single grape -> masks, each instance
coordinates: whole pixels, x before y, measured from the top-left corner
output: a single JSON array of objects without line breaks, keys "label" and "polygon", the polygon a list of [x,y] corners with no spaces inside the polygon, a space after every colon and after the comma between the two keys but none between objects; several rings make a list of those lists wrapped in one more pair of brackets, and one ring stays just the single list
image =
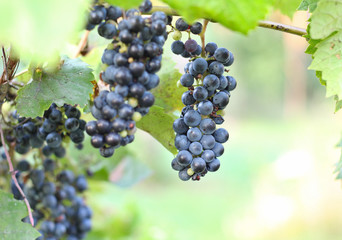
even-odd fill
[{"label": "single grape", "polygon": [[203,150],[202,144],[198,142],[192,142],[189,146],[189,150],[193,155],[197,156],[201,154]]},{"label": "single grape", "polygon": [[203,135],[201,140],[200,141],[200,142],[205,150],[212,149],[214,147],[215,143],[215,138],[211,135]]},{"label": "single grape", "polygon": [[230,55],[228,50],[225,48],[217,48],[214,53],[214,56],[216,60],[222,63],[223,63],[229,60]]},{"label": "single grape", "polygon": [[200,102],[204,100],[208,97],[208,92],[204,87],[200,86],[198,86],[198,88],[197,86],[193,92],[193,97],[195,100]]},{"label": "single grape", "polygon": [[187,91],[182,94],[182,98],[181,99],[183,104],[186,105],[190,105],[195,103],[197,101],[194,98],[194,97],[191,91]]},{"label": "single grape", "polygon": [[205,162],[209,163],[210,162],[214,160],[216,156],[214,152],[215,151],[209,150],[204,150],[201,156],[202,159],[206,161]]},{"label": "single grape", "polygon": [[203,58],[198,58],[193,62],[192,66],[195,71],[202,74],[207,70],[208,66],[208,65],[207,61]]},{"label": "single grape", "polygon": [[197,111],[193,110],[189,110],[184,116],[184,121],[187,126],[191,127],[195,127],[199,125],[201,121],[201,116]]},{"label": "single grape", "polygon": [[177,20],[175,26],[177,30],[182,31],[184,31],[188,29],[189,27],[189,25],[183,20],[185,19],[180,18],[178,19]]},{"label": "single grape", "polygon": [[[179,118],[175,120],[173,124],[173,128],[176,133],[182,134],[187,132],[189,128],[184,122],[183,118]],[[188,137],[191,142],[192,140]]]},{"label": "single grape", "polygon": [[115,25],[111,23],[109,23],[103,22],[105,23],[101,23],[98,28],[98,34],[103,37],[107,39],[112,39],[113,37],[117,35],[117,30]]},{"label": "single grape", "polygon": [[215,158],[213,161],[208,163],[207,166],[207,170],[211,172],[213,172],[217,171],[220,167],[220,163],[219,159]]},{"label": "single grape", "polygon": [[213,104],[217,105],[221,108],[223,108],[228,105],[229,101],[229,97],[225,92],[219,91],[221,92],[216,93],[213,98]]},{"label": "single grape", "polygon": [[196,158],[194,158],[191,164],[191,169],[196,173],[200,173],[204,171],[206,167],[206,163],[202,158],[198,157]]},{"label": "single grape", "polygon": [[229,138],[229,134],[227,130],[223,128],[220,128],[216,130],[213,134],[214,138],[215,138],[216,142],[223,143],[225,143]]},{"label": "single grape", "polygon": [[186,135],[179,135],[175,137],[175,147],[179,150],[187,150],[189,148],[190,142],[187,137]]},{"label": "single grape", "polygon": [[198,110],[201,115],[208,115],[212,113],[213,109],[213,105],[211,101],[206,100],[201,102],[200,102],[198,106]]},{"label": "single grape", "polygon": [[191,33],[196,34],[200,34],[202,31],[202,24],[199,22],[195,22],[190,28]]},{"label": "single grape", "polygon": [[212,74],[214,74],[218,76],[222,75],[224,72],[224,65],[221,63],[217,61],[212,62],[209,66],[209,72]]},{"label": "single grape", "polygon": [[236,87],[237,83],[234,77],[230,76],[228,76],[226,77],[228,81],[228,85],[226,89],[228,91],[233,91]]},{"label": "single grape", "polygon": [[208,55],[210,56],[214,55],[215,52],[218,47],[216,43],[212,42],[210,42],[206,44],[205,49],[206,53],[210,54]]},{"label": "single grape", "polygon": [[203,80],[203,86],[208,90],[213,90],[217,89],[220,85],[220,81],[217,76],[213,74],[210,74],[206,76]]},{"label": "single grape", "polygon": [[180,83],[185,87],[191,87],[193,84],[194,83],[194,79],[192,75],[187,73],[183,75],[182,75],[180,79]]},{"label": "single grape", "polygon": [[200,128],[204,135],[205,134],[213,134],[215,132],[216,126],[215,122],[211,119],[209,118],[205,118],[207,119],[202,119],[202,120],[200,124]]},{"label": "single grape", "polygon": [[197,49],[197,43],[196,41],[192,39],[188,39],[185,43],[184,46],[185,50],[189,52],[190,53],[192,53],[196,51]]},{"label": "single grape", "polygon": [[176,160],[178,164],[184,167],[189,165],[190,164],[191,164],[193,158],[190,152],[186,150],[183,150],[179,151],[176,157]]},{"label": "single grape", "polygon": [[[188,139],[192,142],[196,142],[200,141],[201,137],[202,139],[202,134],[200,130],[196,127],[195,128],[191,128],[187,131],[187,135]],[[185,123],[184,125],[186,126]]]}]

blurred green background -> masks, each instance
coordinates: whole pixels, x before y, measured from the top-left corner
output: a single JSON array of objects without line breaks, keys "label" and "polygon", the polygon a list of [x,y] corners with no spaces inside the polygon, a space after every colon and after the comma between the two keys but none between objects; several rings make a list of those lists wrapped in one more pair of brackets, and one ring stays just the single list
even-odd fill
[{"label": "blurred green background", "polygon": [[[335,114],[333,99],[325,99],[325,88],[321,85],[313,72],[307,70],[311,58],[303,53],[307,44],[302,38],[267,29],[258,28],[246,36],[231,32],[217,24],[210,23],[206,35],[207,41],[214,41],[221,47],[226,47],[235,54],[235,62],[229,72],[238,80],[238,86],[232,93],[231,101],[225,112],[225,120],[224,127],[230,132],[230,139],[225,145],[225,153],[221,158],[221,167],[218,172],[209,174],[198,182],[181,182],[170,166],[173,156],[149,135],[141,131],[137,132],[135,142],[127,146],[128,151],[137,159],[146,165],[152,172],[147,179],[148,171],[141,175],[133,170],[129,173],[131,178],[146,178],[130,188],[123,188],[114,184],[91,180],[91,188],[87,196],[87,201],[94,210],[94,229],[87,239],[110,239],[129,240],[133,239],[178,240],[192,239],[203,240],[211,239],[248,240],[340,240],[342,233],[342,216],[340,212],[342,200],[341,183],[334,179],[334,164],[339,160],[340,150],[334,146],[339,142],[342,116],[340,112]],[[275,12],[270,19],[306,28],[306,12],[295,15],[293,22]],[[182,73],[186,60],[173,55],[174,60]],[[171,56],[170,47],[172,41],[171,37],[164,48],[166,56]],[[112,179],[120,184],[120,169],[113,173]]]}]

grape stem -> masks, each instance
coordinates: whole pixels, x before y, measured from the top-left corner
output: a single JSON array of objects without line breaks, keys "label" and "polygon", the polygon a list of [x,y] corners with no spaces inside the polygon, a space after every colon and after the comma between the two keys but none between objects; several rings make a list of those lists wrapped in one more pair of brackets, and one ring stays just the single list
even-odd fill
[{"label": "grape stem", "polygon": [[4,47],[2,47],[2,56],[4,65],[4,69],[0,79],[0,85],[13,79],[13,76],[15,73],[19,64],[19,59],[15,57],[13,57],[13,53],[11,48],[9,51],[9,55],[7,58]]},{"label": "grape stem", "polygon": [[[307,33],[305,29],[289,25],[287,25],[280,23],[269,21],[259,21],[258,26],[260,27],[267,28],[284,32],[300,36],[304,36],[308,34]],[[150,12],[151,13],[158,11],[161,11],[168,15],[176,16],[180,16],[176,11],[167,6],[154,6]],[[207,21],[211,21],[210,19]]]},{"label": "grape stem", "polygon": [[[0,125],[0,132],[2,145],[4,150],[9,167],[9,171],[11,175],[11,177],[15,185],[23,198],[28,210],[28,213],[31,225],[34,226],[34,220],[32,215],[32,211],[29,203],[26,197],[17,180],[16,175],[17,171],[14,170],[10,155],[7,149],[6,143],[4,139],[4,135],[1,123]],[[0,111],[2,114],[1,108],[0,106]]]},{"label": "grape stem", "polygon": [[77,58],[84,49],[86,46],[88,39],[88,37],[90,32],[91,31],[87,30],[86,31],[82,37],[73,56],[73,58]]},{"label": "grape stem", "polygon": [[200,34],[201,41],[202,45],[202,51],[201,56],[204,57],[205,57],[205,34],[207,27],[207,26],[209,22],[206,18],[203,23],[203,28]]},{"label": "grape stem", "polygon": [[[18,73],[13,77],[14,79],[22,75],[27,73],[29,70],[30,69],[26,69]],[[21,86],[21,85],[20,84],[20,86]]]}]

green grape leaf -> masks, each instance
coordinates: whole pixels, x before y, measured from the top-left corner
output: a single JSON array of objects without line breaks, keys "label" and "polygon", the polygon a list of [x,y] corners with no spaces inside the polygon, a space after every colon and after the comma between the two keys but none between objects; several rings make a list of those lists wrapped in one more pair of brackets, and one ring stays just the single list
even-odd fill
[{"label": "green grape leaf", "polygon": [[30,117],[42,116],[45,110],[47,110],[52,103],[56,103],[59,107],[66,103],[73,105],[78,104],[83,107],[87,104],[94,87],[91,82],[94,78],[92,71],[87,64],[78,59],[71,59],[65,58],[63,63],[57,71],[53,72],[47,72],[43,71],[39,76],[35,75],[30,83],[18,91],[18,95],[16,99],[17,103],[17,111],[21,116]]},{"label": "green grape leaf", "polygon": [[149,113],[142,118],[137,124],[138,128],[147,132],[157,140],[167,149],[173,154],[177,154],[177,150],[174,145],[174,140],[175,136],[173,128],[173,123],[176,118],[174,115],[166,113],[164,109],[161,107],[155,105],[151,107]]},{"label": "green grape leaf", "polygon": [[7,193],[1,190],[0,191],[0,240],[30,240],[35,239],[40,236],[40,233],[28,223],[24,223],[20,220],[28,215],[26,206],[23,201],[19,201],[14,199],[12,194]]},{"label": "green grape leaf", "polygon": [[317,46],[316,45],[322,40],[309,39],[308,44],[309,42],[309,45],[306,50],[305,53],[313,55],[316,51],[317,50]]},{"label": "green grape leaf", "polygon": [[79,31],[83,29],[86,21],[86,13],[90,0],[62,0],[54,1],[34,0],[30,1],[24,0],[15,0],[7,1],[0,1],[0,14],[1,18],[0,25],[1,32],[0,39],[0,43],[11,45],[16,52],[20,53],[21,58],[36,60],[40,62],[48,60],[52,57],[64,47],[66,42],[72,38],[77,36]]},{"label": "green grape leaf", "polygon": [[316,45],[317,49],[313,56],[313,60],[309,68],[310,69],[318,71],[322,71],[322,79],[326,82],[327,90],[326,97],[337,95],[339,99],[342,99],[342,59],[341,61],[342,53],[342,32],[337,32],[339,33],[333,35],[322,41]]},{"label": "green grape leaf", "polygon": [[277,8],[284,14],[292,18],[293,15],[296,11],[298,7],[301,3],[301,0],[277,0],[275,6]]},{"label": "green grape leaf", "polygon": [[317,6],[317,4],[319,0],[303,0],[299,7],[298,6],[298,10],[302,10],[305,11],[310,10],[308,11],[312,13],[316,8]]},{"label": "green grape leaf", "polygon": [[137,8],[142,2],[144,0],[126,0],[124,1],[120,0],[105,0],[105,2],[106,2],[113,5],[118,6],[125,9],[133,8]]},{"label": "green grape leaf", "polygon": [[326,38],[336,31],[342,30],[342,0],[321,0],[318,4],[316,9],[311,16],[310,33],[311,38],[316,39],[322,39]]},{"label": "green grape leaf", "polygon": [[335,113],[341,109],[342,107],[342,100],[340,100],[335,94],[335,99],[336,103],[335,108]]},{"label": "green grape leaf", "polygon": [[160,78],[160,82],[159,86],[151,91],[155,97],[155,104],[159,106],[164,108],[168,112],[172,112],[175,110],[181,110],[184,106],[181,101],[182,94],[186,91],[186,87],[177,87],[177,82],[182,75],[175,67],[176,63],[169,58],[163,58],[161,70],[157,73]]},{"label": "green grape leaf", "polygon": [[217,0],[213,1],[203,0],[161,0],[166,3],[173,9],[177,11],[180,15],[184,17],[187,22],[191,23],[200,18],[210,19],[221,24],[230,29],[236,31],[246,34],[251,29],[255,28],[257,25],[259,20],[264,19],[275,0],[255,0],[251,1],[245,0]]}]

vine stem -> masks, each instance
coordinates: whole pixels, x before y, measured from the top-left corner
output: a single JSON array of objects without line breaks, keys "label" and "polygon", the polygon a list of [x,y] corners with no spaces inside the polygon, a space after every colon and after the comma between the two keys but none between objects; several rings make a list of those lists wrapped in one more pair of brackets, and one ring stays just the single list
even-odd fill
[{"label": "vine stem", "polygon": [[28,72],[29,70],[30,69],[26,69],[16,74],[13,78],[16,78]]},{"label": "vine stem", "polygon": [[[7,149],[5,140],[4,139],[4,135],[1,123],[0,125],[0,130],[1,140],[5,153],[6,157],[9,167],[9,171],[11,175],[11,177],[15,185],[23,198],[28,210],[28,213],[31,225],[34,226],[34,220],[32,215],[32,211],[29,203],[26,197],[17,180],[16,176],[15,176],[17,171],[14,170],[10,155]],[[1,107],[0,110],[1,112]]]},{"label": "vine stem", "polygon": [[81,52],[84,48],[86,46],[90,31],[88,30],[86,30],[86,31],[82,37],[75,52],[73,56],[73,58],[77,58]]},{"label": "vine stem", "polygon": [[[267,28],[284,32],[300,36],[303,36],[307,34],[306,30],[305,29],[289,25],[287,25],[280,23],[269,21],[259,21],[258,26],[260,27]],[[161,11],[168,15],[177,16],[179,16],[179,14],[174,10],[169,7],[165,6],[154,6],[150,12],[151,13],[158,11]],[[209,18],[208,21],[211,21]]]},{"label": "vine stem", "polygon": [[205,34],[209,21],[205,19],[203,23],[203,28],[201,33],[200,34],[201,41],[202,45],[202,54],[201,54],[203,58],[205,55]]}]

